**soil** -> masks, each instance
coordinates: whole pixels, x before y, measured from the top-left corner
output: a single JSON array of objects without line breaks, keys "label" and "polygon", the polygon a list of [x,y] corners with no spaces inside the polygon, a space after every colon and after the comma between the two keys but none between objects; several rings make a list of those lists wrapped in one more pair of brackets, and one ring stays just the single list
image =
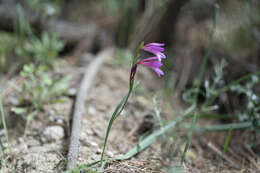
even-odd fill
[{"label": "soil", "polygon": [[[15,90],[3,100],[8,124],[10,152],[5,141],[4,144],[7,155],[8,166],[12,168],[11,170],[2,164],[1,171],[2,173],[14,171],[20,173],[61,172],[65,169],[69,138],[70,136],[70,116],[73,109],[73,105],[75,98],[73,95],[63,97],[65,102],[45,105],[43,112],[39,113],[29,124],[26,135],[23,134],[26,121],[11,112],[10,109],[14,105],[17,94]],[[86,164],[100,159],[107,125],[114,109],[128,90],[129,67],[118,62],[115,56],[108,58],[98,74],[85,104],[85,111],[82,121],[82,127],[80,137],[80,151],[77,164]],[[140,87],[130,99],[126,107],[120,116],[116,120],[112,128],[109,138],[106,154],[109,157],[115,157],[123,154],[133,147],[137,145],[139,137],[153,128],[158,122],[155,114],[153,101],[154,95],[160,93],[163,87],[163,79],[159,78],[151,71],[141,66],[138,70],[137,77],[140,82]],[[164,136],[144,151],[129,160],[109,162],[106,166],[103,172],[173,172],[174,166],[178,166],[180,163],[181,154],[184,148],[183,134],[179,129]],[[229,162],[220,160],[220,156],[215,153],[208,145],[211,141],[212,145],[223,146],[222,144],[217,145],[216,141],[225,141],[225,133],[222,134],[194,135],[191,147],[187,154],[187,159],[184,165],[184,172],[213,172],[219,163],[219,172],[255,172],[245,161],[241,169],[235,169]],[[66,69],[72,69],[70,74],[72,75],[71,86],[70,90],[75,92],[82,76],[78,69],[82,67],[82,62],[88,63],[94,56],[84,56],[88,59],[80,59],[81,65],[64,60],[63,67],[57,67],[56,72]],[[158,106],[162,111],[161,116],[162,120],[171,119],[175,116],[162,98],[158,97]],[[260,165],[256,160],[255,165]],[[4,139],[3,132],[1,138]]]}]

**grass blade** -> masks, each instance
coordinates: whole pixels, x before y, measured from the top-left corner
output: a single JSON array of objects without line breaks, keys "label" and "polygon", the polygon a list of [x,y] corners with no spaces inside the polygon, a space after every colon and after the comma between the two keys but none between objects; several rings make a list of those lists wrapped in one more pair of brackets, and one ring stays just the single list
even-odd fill
[{"label": "grass blade", "polygon": [[[195,126],[194,131],[201,133],[214,132],[222,131],[226,131],[230,129],[231,127],[233,131],[234,130],[239,130],[246,129],[254,125],[251,123],[253,122],[249,121],[247,122],[236,123],[224,124],[218,125],[204,126],[206,127],[199,126]],[[189,128],[191,126],[187,124],[184,125],[185,128]],[[260,122],[260,120],[258,123],[259,126]]]},{"label": "grass blade", "polygon": [[138,145],[134,147],[121,157],[115,158],[115,160],[124,160],[128,159],[132,157],[138,153],[142,151],[150,145],[155,142],[157,138],[165,133],[169,130],[173,128],[179,123],[183,120],[184,116],[179,116],[177,119],[172,121],[166,125],[162,127],[158,130],[148,136],[144,139],[138,143]]},{"label": "grass blade", "polygon": [[[222,152],[222,158],[224,156],[228,147],[230,141],[232,129],[232,126],[230,126],[229,130],[226,136],[224,147],[223,151]],[[220,161],[219,159],[216,169],[215,168],[214,173],[216,173],[219,168]]]},{"label": "grass blade", "polygon": [[6,141],[8,145],[8,149],[10,153],[10,151],[9,140],[7,127],[6,124],[4,111],[2,101],[2,92],[0,92],[0,109],[2,122],[4,129]]},{"label": "grass blade", "polygon": [[193,115],[193,120],[192,121],[190,130],[188,135],[188,139],[186,144],[185,147],[182,157],[181,162],[181,164],[182,166],[185,160],[186,154],[190,145],[191,137],[197,120],[197,113],[195,113],[194,117]]}]

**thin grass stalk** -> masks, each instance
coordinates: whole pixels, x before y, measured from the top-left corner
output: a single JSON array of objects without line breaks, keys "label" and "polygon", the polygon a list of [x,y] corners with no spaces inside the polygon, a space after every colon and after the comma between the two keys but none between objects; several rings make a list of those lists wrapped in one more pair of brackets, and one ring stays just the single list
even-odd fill
[{"label": "thin grass stalk", "polygon": [[190,130],[188,135],[188,139],[185,146],[181,161],[181,164],[182,166],[185,160],[186,154],[189,148],[191,141],[191,139],[193,132],[197,119],[198,114],[196,112],[193,117]]},{"label": "thin grass stalk", "polygon": [[4,149],[3,150],[4,147],[2,143],[1,137],[0,139],[0,150],[1,154],[0,161],[2,161],[3,160],[5,156]]},{"label": "thin grass stalk", "polygon": [[[232,126],[230,126],[229,130],[226,136],[224,147],[222,152],[222,156],[224,156],[228,147],[229,143],[231,138]],[[216,173],[219,168],[220,161],[219,159],[216,169],[215,168],[214,173]]]},{"label": "thin grass stalk", "polygon": [[[217,132],[228,131],[230,128],[231,126],[232,130],[240,130],[247,129],[253,125],[251,121],[246,121],[248,122],[234,123],[226,124],[206,126],[205,127],[199,126],[195,126],[194,129],[195,132],[200,133]],[[188,124],[184,124],[183,127],[186,128],[190,128],[190,125]],[[260,125],[260,121],[258,121],[258,125]]]},{"label": "thin grass stalk", "polygon": [[10,151],[9,140],[7,126],[6,124],[4,111],[2,101],[2,93],[0,90],[0,108],[2,123],[4,128],[4,132],[7,144],[8,144],[8,149],[10,153]]}]

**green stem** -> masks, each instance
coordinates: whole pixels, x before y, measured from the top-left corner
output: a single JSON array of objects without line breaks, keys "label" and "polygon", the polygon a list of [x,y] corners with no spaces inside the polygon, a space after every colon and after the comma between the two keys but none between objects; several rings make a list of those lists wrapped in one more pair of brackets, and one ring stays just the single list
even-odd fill
[{"label": "green stem", "polygon": [[129,97],[132,92],[132,90],[133,86],[130,86],[130,88],[128,92],[124,97],[116,108],[109,122],[109,124],[107,128],[105,139],[105,140],[101,156],[101,163],[103,163],[105,150],[107,145],[108,137],[113,124],[115,120],[120,114],[123,110],[127,102]]},{"label": "green stem", "polygon": [[[234,130],[240,130],[247,129],[252,126],[253,126],[252,122],[250,121],[246,121],[248,122],[234,123],[227,124],[215,125],[206,126],[204,127],[200,126],[196,126],[194,127],[194,131],[200,133],[215,132],[228,131],[231,127],[233,131]],[[184,126],[182,127],[189,128],[190,128],[190,124],[184,124]],[[258,125],[260,125],[260,121],[258,121]]]},{"label": "green stem", "polygon": [[181,161],[181,164],[182,166],[185,160],[186,154],[189,148],[190,144],[193,131],[197,120],[197,115],[199,114],[195,113],[193,117],[192,124],[191,122],[191,127],[188,135],[188,139],[185,146]]},{"label": "green stem", "polygon": [[4,129],[6,141],[8,145],[8,149],[10,153],[10,149],[8,136],[7,125],[6,124],[4,111],[3,107],[2,98],[2,93],[0,90],[0,110],[1,114],[2,122]]}]

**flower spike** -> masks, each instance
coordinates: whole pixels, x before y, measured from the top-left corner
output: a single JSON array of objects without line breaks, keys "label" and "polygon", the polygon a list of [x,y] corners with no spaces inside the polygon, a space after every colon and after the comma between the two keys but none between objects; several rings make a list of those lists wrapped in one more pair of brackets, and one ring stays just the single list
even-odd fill
[{"label": "flower spike", "polygon": [[164,50],[164,48],[162,46],[166,45],[163,43],[150,43],[143,46],[142,44],[141,47],[137,49],[139,50],[140,49],[151,53],[155,55],[156,56],[147,58],[134,62],[134,63],[132,66],[130,76],[130,85],[133,84],[135,75],[137,70],[138,65],[141,65],[150,68],[155,71],[158,76],[164,75],[164,73],[160,68],[163,64],[161,61],[161,59],[165,59],[167,57],[162,53]]}]

